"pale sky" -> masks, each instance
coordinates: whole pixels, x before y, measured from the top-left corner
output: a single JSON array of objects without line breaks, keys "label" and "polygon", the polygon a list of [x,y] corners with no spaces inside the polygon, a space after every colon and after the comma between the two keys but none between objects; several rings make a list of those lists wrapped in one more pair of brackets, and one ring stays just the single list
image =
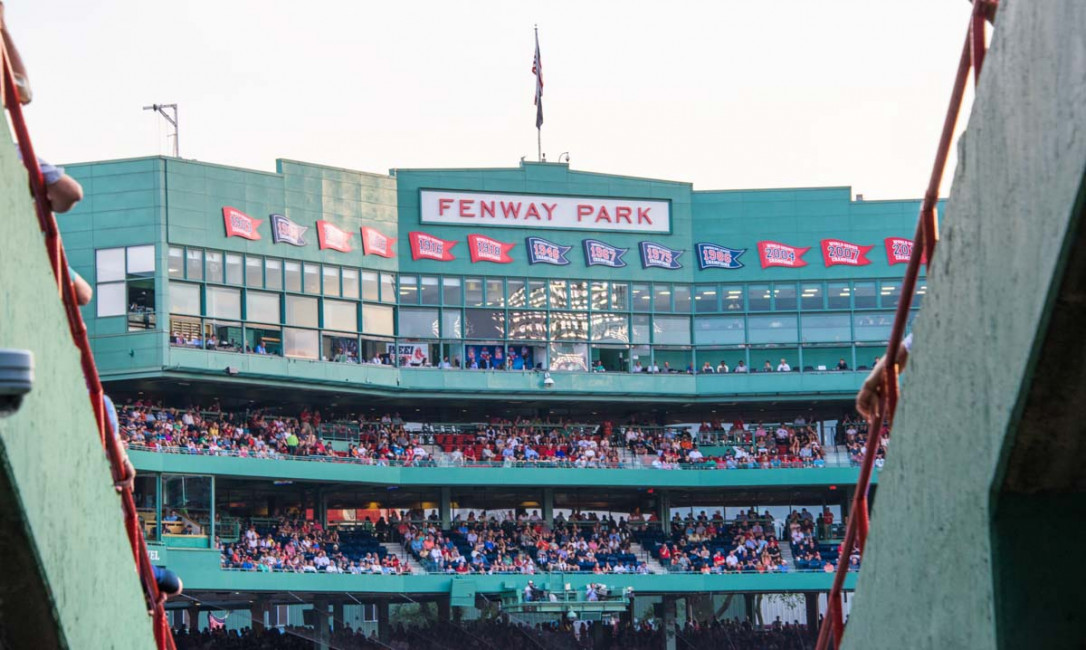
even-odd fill
[{"label": "pale sky", "polygon": [[693,182],[696,190],[849,185],[869,199],[920,198],[927,183],[971,7],[965,0],[919,0],[903,4],[875,0],[656,2],[422,2],[191,0],[100,0],[96,2],[7,0],[7,22],[26,61],[36,98],[27,111],[37,151],[59,163],[170,153],[165,121],[141,107],[157,102],[180,104],[181,157],[270,171],[279,157],[381,173],[396,167],[509,167],[536,156],[532,26],[539,24],[545,84],[543,147],[550,161],[569,151],[573,169]]}]

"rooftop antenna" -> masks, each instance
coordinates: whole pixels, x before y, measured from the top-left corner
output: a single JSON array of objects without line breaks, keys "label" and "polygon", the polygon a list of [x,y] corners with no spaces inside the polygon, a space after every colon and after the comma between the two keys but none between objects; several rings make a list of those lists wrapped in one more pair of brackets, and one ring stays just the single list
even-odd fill
[{"label": "rooftop antenna", "polygon": [[[177,104],[154,104],[150,106],[144,106],[142,110],[152,110],[161,114],[164,119],[172,125],[173,129],[173,156],[179,159],[179,147],[178,108]],[[168,110],[172,111],[172,116],[166,111]]]}]

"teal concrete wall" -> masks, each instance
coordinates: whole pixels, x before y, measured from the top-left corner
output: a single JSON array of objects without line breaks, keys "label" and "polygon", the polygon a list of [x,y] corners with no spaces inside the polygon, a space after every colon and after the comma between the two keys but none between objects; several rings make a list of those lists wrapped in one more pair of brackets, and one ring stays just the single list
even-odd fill
[{"label": "teal concrete wall", "polygon": [[[1076,533],[1051,521],[1033,528],[1024,518],[999,554],[993,539],[994,492],[1001,487],[1001,451],[1017,429],[1022,399],[1039,369],[1035,365],[1074,232],[1086,168],[1086,112],[1082,91],[1086,86],[1086,4],[1072,0],[1043,3],[1001,2],[993,37],[966,132],[962,139],[941,242],[929,274],[931,292],[914,330],[916,338],[906,374],[908,381],[897,417],[873,517],[873,527],[844,640],[846,648],[1079,648],[1084,638],[1081,613],[1081,561],[1075,552]],[[1034,515],[1057,517],[1074,528],[1081,506],[1062,508],[1053,499]],[[1019,553],[1042,554],[1036,561],[1050,565],[1028,577],[1015,569]],[[1055,590],[1066,595],[1056,610],[1041,611]],[[999,593],[996,575],[1005,576],[1015,591]],[[1022,504],[1005,505],[1011,518]],[[1000,637],[1000,629],[1014,629],[1013,635]],[[1027,534],[1044,543],[1024,543]]]},{"label": "teal concrete wall", "polygon": [[[20,569],[39,572],[52,601],[56,628],[64,644],[71,648],[153,648],[155,642],[134,567],[132,552],[123,527],[119,497],[113,489],[109,467],[98,436],[76,350],[70,334],[29,195],[26,175],[7,129],[0,129],[0,211],[5,217],[5,233],[0,250],[0,348],[30,349],[35,357],[35,385],[18,413],[0,420],[0,450],[5,471],[18,491],[16,508],[21,511],[37,565]],[[127,211],[142,212],[142,200],[130,205],[124,195],[106,195],[99,200],[116,210],[119,224]],[[6,622],[14,628],[33,622]],[[21,628],[16,633],[34,635],[34,631]],[[99,235],[86,234],[87,242]],[[103,232],[101,237],[119,236]],[[47,647],[35,644],[21,647]]]}]

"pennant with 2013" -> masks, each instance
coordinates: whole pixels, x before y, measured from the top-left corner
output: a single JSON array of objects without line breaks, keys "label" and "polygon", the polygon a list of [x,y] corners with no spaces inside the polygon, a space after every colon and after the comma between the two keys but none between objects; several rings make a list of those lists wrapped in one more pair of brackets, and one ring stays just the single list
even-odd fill
[{"label": "pennant with 2013", "polygon": [[331,223],[323,220],[318,220],[317,225],[319,248],[323,250],[327,248],[333,249],[341,252],[348,253],[352,251],[351,240],[354,233],[342,230]]},{"label": "pennant with 2013", "polygon": [[709,268],[738,269],[744,266],[738,259],[748,249],[732,249],[712,243],[696,243],[696,249],[698,258],[699,268],[704,270]]},{"label": "pennant with 2013", "polygon": [[390,258],[394,256],[394,252],[392,246],[396,240],[385,235],[375,228],[367,226],[362,226],[361,231],[364,255],[375,255],[383,257]]},{"label": "pennant with 2013", "polygon": [[810,250],[810,247],[795,247],[772,241],[762,241],[757,244],[762,268],[777,267],[799,268],[807,265],[807,262],[803,259],[803,255]]},{"label": "pennant with 2013", "polygon": [[678,259],[684,251],[680,250],[674,250],[654,242],[642,241],[640,245],[641,260],[643,269],[651,267],[669,269],[673,270],[683,268]]},{"label": "pennant with 2013", "polygon": [[507,254],[515,247],[515,243],[505,243],[479,234],[469,234],[467,237],[470,255],[472,263],[487,262],[506,264],[514,260]]},{"label": "pennant with 2013", "polygon": [[866,256],[874,247],[858,245],[834,239],[825,239],[820,242],[825,266],[843,265],[862,266],[872,263]]},{"label": "pennant with 2013", "polygon": [[304,236],[309,227],[299,225],[283,215],[277,214],[271,214],[269,218],[271,223],[273,241],[275,244],[284,243],[300,247],[305,247],[307,243]]},{"label": "pennant with 2013", "polygon": [[426,259],[440,261],[450,261],[455,259],[450,250],[459,242],[444,240],[420,231],[413,231],[409,233],[409,238],[413,260]]},{"label": "pennant with 2013", "polygon": [[[894,265],[900,263],[909,263],[914,246],[914,242],[908,239],[897,237],[889,237],[884,240],[889,265]],[[922,254],[920,262],[927,265],[927,258],[926,254]]]},{"label": "pennant with 2013", "polygon": [[615,268],[622,268],[627,265],[622,256],[630,249],[616,247],[601,241],[592,239],[583,239],[583,245],[584,249],[586,266],[591,266],[600,265]]},{"label": "pennant with 2013", "polygon": [[226,206],[222,207],[224,222],[227,237],[236,236],[251,240],[260,240],[261,236],[257,229],[263,220],[256,219],[233,207]]},{"label": "pennant with 2013", "polygon": [[527,237],[525,241],[529,263],[534,265],[540,263],[564,266],[570,264],[570,261],[566,258],[566,254],[571,250],[572,246],[565,246],[554,243],[539,237]]}]

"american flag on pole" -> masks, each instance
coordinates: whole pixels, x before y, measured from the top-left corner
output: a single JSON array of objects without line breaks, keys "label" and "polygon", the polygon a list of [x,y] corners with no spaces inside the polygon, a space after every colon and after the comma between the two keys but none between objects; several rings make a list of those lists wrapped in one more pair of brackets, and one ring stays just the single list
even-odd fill
[{"label": "american flag on pole", "polygon": [[535,52],[532,71],[536,78],[535,104],[537,108],[536,123],[537,129],[541,128],[543,121],[543,109],[542,105],[543,83],[541,59],[538,37],[538,30],[535,31]]}]

